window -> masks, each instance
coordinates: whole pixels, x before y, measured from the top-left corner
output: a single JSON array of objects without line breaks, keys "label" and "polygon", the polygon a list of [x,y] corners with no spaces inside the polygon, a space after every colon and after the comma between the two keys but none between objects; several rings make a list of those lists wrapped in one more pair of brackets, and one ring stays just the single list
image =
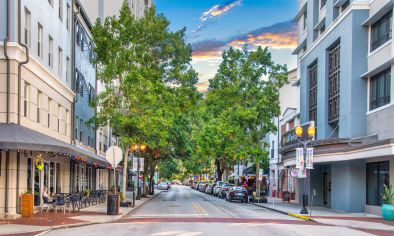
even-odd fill
[{"label": "window", "polygon": [[372,110],[390,103],[390,99],[391,79],[391,70],[390,68],[386,70],[375,76],[370,79],[370,110]]},{"label": "window", "polygon": [[43,54],[42,50],[43,50],[42,46],[43,42],[43,26],[42,28],[41,24],[38,24],[38,30],[37,47],[37,55],[40,57],[42,57]]},{"label": "window", "polygon": [[71,9],[69,4],[67,2],[67,7],[66,12],[67,10],[66,15],[67,19],[66,20],[66,26],[67,30],[70,30],[71,21],[70,23],[71,15]]},{"label": "window", "polygon": [[33,181],[32,182],[33,175],[32,170],[33,166],[33,162],[32,158],[28,158],[27,163],[27,190],[28,190],[32,191]]},{"label": "window", "polygon": [[326,0],[320,0],[320,9],[322,9],[326,4]]},{"label": "window", "polygon": [[28,46],[30,47],[31,43],[31,14],[29,10],[25,8],[25,18],[24,35],[24,43]]},{"label": "window", "polygon": [[80,134],[79,132],[79,141],[83,142],[82,141],[83,131],[82,132],[83,127],[81,126],[83,126],[83,122],[82,119],[80,119],[79,124],[80,125],[79,130]]},{"label": "window", "polygon": [[48,2],[53,8],[53,0],[48,0]]},{"label": "window", "polygon": [[47,126],[50,127],[51,121],[51,107],[52,99],[48,99],[48,115],[47,119],[48,123]]},{"label": "window", "polygon": [[392,11],[388,13],[371,26],[371,52],[388,41],[392,38],[392,23],[391,25],[392,19]]},{"label": "window", "polygon": [[58,73],[60,77],[62,77],[63,63],[63,57],[62,50],[59,46],[58,51]]},{"label": "window", "polygon": [[309,120],[312,121],[317,121],[317,63],[316,63],[310,67],[309,68]]},{"label": "window", "polygon": [[63,0],[59,0],[58,12],[59,18],[62,22],[63,20]]},{"label": "window", "polygon": [[383,202],[382,200],[382,196],[384,189],[384,184],[388,186],[389,184],[389,161],[380,162],[368,163],[366,165],[366,205],[372,205],[381,206]]},{"label": "window", "polygon": [[329,75],[328,82],[328,122],[331,123],[337,121],[339,118],[339,113],[340,81],[340,44],[339,44],[329,51],[328,58],[328,71]]},{"label": "window", "polygon": [[53,65],[53,39],[50,35],[49,37],[48,52],[48,63],[49,67],[52,67]]},{"label": "window", "polygon": [[29,85],[26,81],[24,84],[23,91],[23,101],[24,111],[23,116],[26,117],[28,116],[28,99],[29,93],[28,95],[29,89]]},{"label": "window", "polygon": [[306,30],[307,26],[307,13],[306,11],[303,15],[303,30]]},{"label": "window", "polygon": [[65,134],[68,135],[68,126],[69,116],[69,112],[66,108],[66,114],[65,112],[66,115],[64,125],[65,125],[64,130],[65,130]]},{"label": "window", "polygon": [[69,79],[70,75],[70,58],[68,57],[66,57],[66,82],[68,82],[70,78]]},{"label": "window", "polygon": [[58,118],[57,127],[57,131],[60,132],[60,124],[62,116],[61,110],[61,106],[59,104],[58,106]]},{"label": "window", "polygon": [[350,4],[350,0],[348,0],[342,4],[341,7],[341,12],[343,12],[348,8]]},{"label": "window", "polygon": [[38,91],[37,98],[37,123],[40,123],[40,120],[41,116],[40,118],[41,99],[41,93],[42,92]]},{"label": "window", "polygon": [[78,136],[79,132],[78,131],[79,127],[79,123],[80,119],[79,121],[78,116],[76,116],[75,121],[74,128],[75,126],[74,139],[77,140],[78,140]]}]

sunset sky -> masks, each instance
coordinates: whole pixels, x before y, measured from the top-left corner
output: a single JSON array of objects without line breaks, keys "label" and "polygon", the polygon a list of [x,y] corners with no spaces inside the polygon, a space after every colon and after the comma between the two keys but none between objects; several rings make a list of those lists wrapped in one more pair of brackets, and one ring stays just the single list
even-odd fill
[{"label": "sunset sky", "polygon": [[172,30],[176,30],[186,27],[186,41],[191,44],[193,49],[193,60],[192,64],[199,74],[200,89],[206,88],[208,84],[208,79],[213,78],[221,61],[221,54],[222,50],[230,46],[240,47],[245,43],[251,46],[268,46],[275,62],[288,65],[289,70],[296,67],[296,57],[291,54],[297,44],[297,31],[296,26],[292,20],[296,14],[297,10],[297,0],[156,0],[155,4],[158,12],[164,14],[171,22],[170,26]]}]

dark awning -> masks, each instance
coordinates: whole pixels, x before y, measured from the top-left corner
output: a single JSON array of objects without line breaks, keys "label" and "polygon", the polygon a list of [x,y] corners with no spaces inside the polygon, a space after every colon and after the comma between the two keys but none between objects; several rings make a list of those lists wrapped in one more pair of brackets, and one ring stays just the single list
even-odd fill
[{"label": "dark awning", "polygon": [[83,149],[61,141],[38,132],[22,126],[14,124],[6,124],[2,123],[4,124],[0,124],[0,149],[5,150],[22,150],[41,151],[46,152],[65,153],[82,158],[83,159],[90,162],[105,166],[110,166],[107,160],[95,154]]}]

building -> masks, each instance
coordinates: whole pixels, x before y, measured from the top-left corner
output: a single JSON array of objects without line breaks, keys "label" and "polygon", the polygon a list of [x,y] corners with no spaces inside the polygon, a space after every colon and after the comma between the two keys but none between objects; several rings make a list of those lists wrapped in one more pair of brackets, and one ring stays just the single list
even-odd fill
[{"label": "building", "polygon": [[288,131],[296,127],[299,123],[299,81],[297,77],[297,69],[294,69],[288,72],[288,83],[279,89],[280,112],[280,116],[273,119],[277,127],[277,134],[269,134],[268,141],[270,145],[269,154],[270,159],[269,162],[270,166],[269,179],[270,186],[269,187],[271,196],[283,197],[283,191],[290,191],[293,200],[296,200],[296,186],[292,183],[296,180],[290,176],[290,169],[284,166],[278,151],[281,146],[282,136]]},{"label": "building", "polygon": [[75,96],[73,89],[72,60],[73,62],[72,39],[74,13],[72,0],[36,0],[32,1],[20,0],[16,1],[8,0],[0,0],[0,135],[0,217],[15,217],[20,211],[20,195],[29,190],[34,194],[34,206],[38,207],[42,204],[41,196],[44,189],[48,188],[49,192],[60,193],[67,193],[73,191],[76,184],[74,180],[83,181],[81,177],[85,172],[76,177],[70,167],[72,162],[78,164],[91,165],[95,170],[108,167],[108,162],[101,157],[80,147],[72,145],[73,137],[73,107]]},{"label": "building", "polygon": [[[102,21],[107,17],[111,16],[115,16],[119,14],[119,11],[124,1],[125,0],[113,0],[109,1],[105,0],[80,0],[85,7],[87,13],[90,19],[93,19],[94,22],[96,19],[100,19]],[[153,6],[153,0],[127,0],[128,3],[133,14],[138,18],[144,16],[145,10]]]},{"label": "building", "polygon": [[[314,169],[309,172],[306,181],[306,191],[309,197],[309,204],[318,205],[348,212],[366,212],[380,215],[381,197],[384,184],[394,184],[394,129],[388,123],[394,119],[393,102],[390,96],[394,90],[391,81],[393,53],[391,47],[393,2],[386,0],[300,0],[298,13],[295,19],[298,23],[298,46],[294,53],[298,55],[298,62],[300,82],[300,119],[303,127],[313,120],[317,127],[315,141],[311,144],[314,149]],[[295,163],[295,154],[296,140],[288,138],[279,152],[282,156],[284,166],[293,167]],[[289,137],[294,137],[294,130],[285,134]]]}]

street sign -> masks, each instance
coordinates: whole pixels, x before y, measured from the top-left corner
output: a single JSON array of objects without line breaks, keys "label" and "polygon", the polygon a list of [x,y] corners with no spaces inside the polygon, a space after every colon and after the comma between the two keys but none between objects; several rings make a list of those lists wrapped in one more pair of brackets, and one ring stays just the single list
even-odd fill
[{"label": "street sign", "polygon": [[[138,167],[138,159],[137,157],[133,157],[133,166],[132,170],[135,171],[137,171]],[[144,170],[144,158],[140,158],[140,166],[139,170],[142,171]]]},{"label": "street sign", "polygon": [[302,148],[296,148],[296,168],[299,169],[304,169],[304,149]]},{"label": "street sign", "polygon": [[313,148],[307,148],[306,151],[306,159],[305,161],[306,165],[306,169],[313,169]]},{"label": "street sign", "polygon": [[121,161],[123,157],[123,153],[120,147],[116,146],[111,146],[106,152],[106,160],[115,168]]}]

